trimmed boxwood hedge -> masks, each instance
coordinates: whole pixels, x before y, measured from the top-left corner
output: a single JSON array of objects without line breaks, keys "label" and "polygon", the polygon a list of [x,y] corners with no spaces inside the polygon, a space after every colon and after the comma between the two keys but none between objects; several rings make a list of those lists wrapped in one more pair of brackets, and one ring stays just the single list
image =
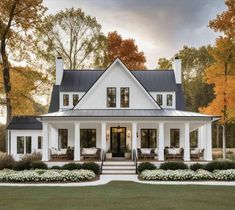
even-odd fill
[{"label": "trimmed boxwood hedge", "polygon": [[63,165],[61,168],[61,169],[66,170],[78,170],[82,168],[82,165],[78,163],[70,163]]},{"label": "trimmed boxwood hedge", "polygon": [[82,164],[82,169],[90,170],[94,172],[96,174],[100,174],[100,165],[94,162],[86,162]]},{"label": "trimmed boxwood hedge", "polygon": [[47,164],[41,161],[34,161],[33,163],[32,161],[31,169],[48,169]]},{"label": "trimmed boxwood hedge", "polygon": [[205,164],[196,163],[191,165],[190,164],[190,169],[194,171],[197,171],[199,169],[205,169]]},{"label": "trimmed boxwood hedge", "polygon": [[138,166],[138,173],[140,173],[145,170],[152,170],[156,169],[156,166],[153,164],[149,162],[142,162],[144,163],[140,163]]},{"label": "trimmed boxwood hedge", "polygon": [[173,170],[184,169],[188,169],[188,167],[185,163],[181,162],[164,162],[166,163],[162,163],[160,166],[160,169],[167,170]]},{"label": "trimmed boxwood hedge", "polygon": [[212,172],[212,171],[217,170],[235,169],[235,163],[234,161],[222,160],[220,161],[214,161],[210,162],[205,165],[205,170]]}]

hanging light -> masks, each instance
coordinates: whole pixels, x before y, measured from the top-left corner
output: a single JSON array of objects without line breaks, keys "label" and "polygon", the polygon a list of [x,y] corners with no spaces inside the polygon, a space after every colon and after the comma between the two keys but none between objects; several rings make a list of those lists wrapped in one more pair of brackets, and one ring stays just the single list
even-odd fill
[{"label": "hanging light", "polygon": [[117,133],[121,133],[122,131],[122,130],[119,124],[118,123],[117,132]]}]

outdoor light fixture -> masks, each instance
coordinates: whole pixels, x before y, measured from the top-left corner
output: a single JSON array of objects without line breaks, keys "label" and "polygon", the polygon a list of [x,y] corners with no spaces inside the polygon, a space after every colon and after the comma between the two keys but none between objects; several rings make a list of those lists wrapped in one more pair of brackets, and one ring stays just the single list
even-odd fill
[{"label": "outdoor light fixture", "polygon": [[117,133],[121,133],[122,131],[122,130],[119,124],[118,123],[117,129]]}]

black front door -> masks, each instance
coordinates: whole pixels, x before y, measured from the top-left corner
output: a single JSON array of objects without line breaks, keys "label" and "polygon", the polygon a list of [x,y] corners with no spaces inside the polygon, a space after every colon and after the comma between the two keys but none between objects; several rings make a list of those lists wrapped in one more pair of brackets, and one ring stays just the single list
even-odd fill
[{"label": "black front door", "polygon": [[111,127],[111,148],[112,156],[115,157],[124,157],[124,153],[126,148],[126,128],[124,127]]}]

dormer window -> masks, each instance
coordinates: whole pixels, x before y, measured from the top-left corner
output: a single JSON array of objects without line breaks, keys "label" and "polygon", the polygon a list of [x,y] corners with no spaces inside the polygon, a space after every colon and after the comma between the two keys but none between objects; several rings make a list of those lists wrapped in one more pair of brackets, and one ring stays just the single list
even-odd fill
[{"label": "dormer window", "polygon": [[69,94],[63,94],[63,106],[69,106]]},{"label": "dormer window", "polygon": [[163,102],[162,98],[162,94],[157,94],[156,98],[158,105],[162,106]]},{"label": "dormer window", "polygon": [[129,87],[124,87],[120,88],[121,104],[120,103],[121,107],[125,108],[123,107],[129,107]]},{"label": "dormer window", "polygon": [[173,104],[173,98],[172,94],[167,94],[166,96],[167,102],[167,106],[171,107]]},{"label": "dormer window", "polygon": [[116,107],[116,88],[114,87],[108,87],[107,90],[107,107]]},{"label": "dormer window", "polygon": [[79,95],[77,94],[73,94],[73,106],[76,106],[79,100]]}]

